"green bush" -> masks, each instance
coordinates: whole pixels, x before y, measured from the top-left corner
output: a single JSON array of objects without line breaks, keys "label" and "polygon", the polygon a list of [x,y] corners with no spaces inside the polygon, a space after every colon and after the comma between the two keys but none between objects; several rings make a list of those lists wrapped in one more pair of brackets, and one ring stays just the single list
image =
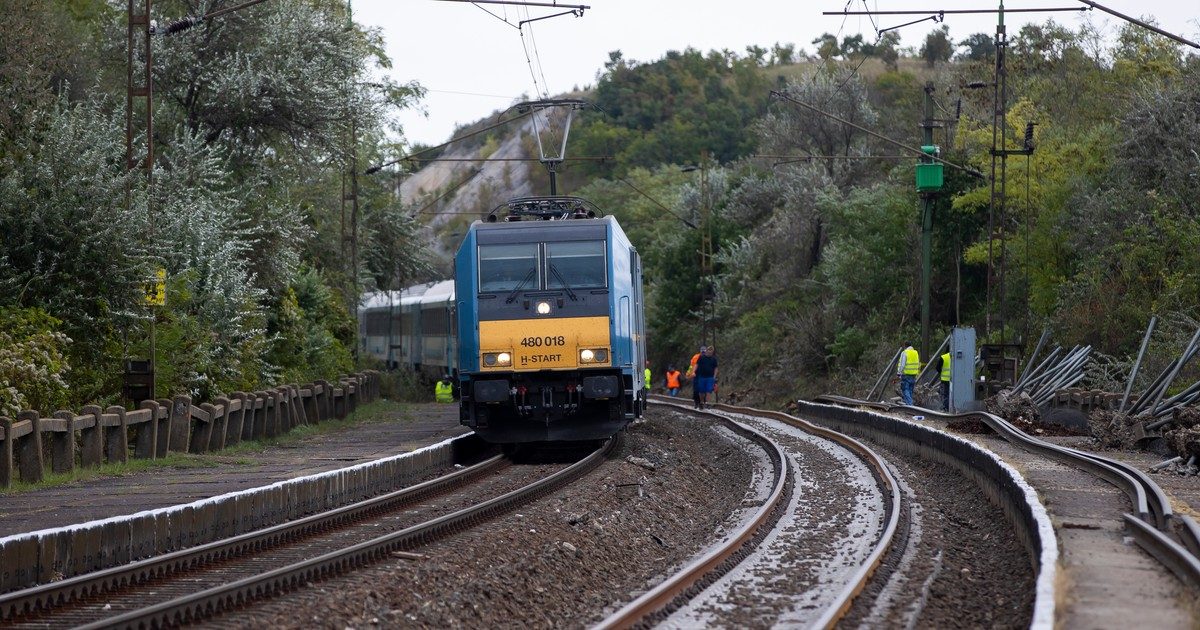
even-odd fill
[{"label": "green bush", "polygon": [[68,386],[63,375],[70,369],[63,352],[71,340],[58,330],[60,322],[39,309],[0,308],[0,415],[13,417],[23,409],[37,409],[45,412],[64,406],[68,399]]}]

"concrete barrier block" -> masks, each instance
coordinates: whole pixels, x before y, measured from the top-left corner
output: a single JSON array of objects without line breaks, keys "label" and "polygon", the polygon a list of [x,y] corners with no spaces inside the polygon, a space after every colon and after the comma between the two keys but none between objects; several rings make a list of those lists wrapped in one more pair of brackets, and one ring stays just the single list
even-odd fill
[{"label": "concrete barrier block", "polygon": [[153,515],[145,514],[130,520],[130,560],[135,561],[155,555],[157,549],[155,541],[156,533],[156,521]]}]

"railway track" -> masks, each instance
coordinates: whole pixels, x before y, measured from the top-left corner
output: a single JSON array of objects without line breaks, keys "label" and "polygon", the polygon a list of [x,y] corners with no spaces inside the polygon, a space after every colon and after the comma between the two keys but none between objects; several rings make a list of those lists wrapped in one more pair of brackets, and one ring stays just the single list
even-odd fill
[{"label": "railway track", "polygon": [[1021,448],[1085,471],[1109,482],[1128,497],[1133,510],[1122,517],[1134,541],[1184,582],[1195,588],[1200,588],[1200,526],[1191,516],[1175,513],[1164,491],[1140,469],[1115,459],[1054,444],[1029,435],[1002,418],[986,412],[971,412],[960,414],[948,414],[918,407],[865,401],[833,395],[816,397],[815,402],[854,407],[863,407],[888,412],[906,412],[936,417],[949,420],[972,419],[981,421],[1005,440]]},{"label": "railway track", "polygon": [[[619,440],[614,437],[588,456],[548,476],[468,506],[378,535],[370,531],[381,517],[403,513],[423,501],[461,489],[506,466],[507,460],[498,456],[462,470],[399,491],[281,525],[122,566],[0,596],[0,622],[11,627],[60,627],[105,628],[160,627],[204,619],[245,603],[293,589],[325,577],[343,573],[468,528],[549,493],[599,465]],[[284,549],[300,550],[300,560],[292,553],[269,555]]]},{"label": "railway track", "polygon": [[[825,589],[818,603],[809,602],[800,607],[813,611],[806,624],[829,628],[845,615],[857,595],[861,593],[891,547],[900,526],[902,493],[886,462],[867,446],[848,436],[781,413],[718,405],[718,411],[694,411],[669,399],[655,398],[656,403],[693,413],[707,415],[723,421],[730,429],[762,447],[772,463],[770,490],[756,510],[742,521],[742,525],[700,556],[601,622],[597,628],[616,628],[666,619],[668,614],[699,599],[702,591],[743,563],[747,563],[769,536],[776,538],[775,544],[795,544],[782,530],[792,530],[790,534],[805,534],[793,523],[787,527],[780,527],[781,519],[796,518],[789,510],[795,481],[792,469],[795,453],[788,452],[788,440],[751,426],[745,421],[751,418],[767,419],[837,445],[853,455],[867,471],[876,487],[871,489],[879,505],[881,523],[870,534],[873,538],[861,555],[838,578],[841,582]],[[862,508],[849,499],[844,507],[856,513]],[[693,617],[676,623],[688,624],[698,621]]]}]

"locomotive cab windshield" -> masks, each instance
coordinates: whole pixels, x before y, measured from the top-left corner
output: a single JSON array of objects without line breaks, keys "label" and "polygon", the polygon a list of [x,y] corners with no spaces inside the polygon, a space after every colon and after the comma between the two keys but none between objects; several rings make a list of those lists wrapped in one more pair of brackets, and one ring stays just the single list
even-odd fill
[{"label": "locomotive cab windshield", "polygon": [[478,246],[479,276],[479,294],[511,292],[555,290],[602,289],[607,286],[607,263],[604,240],[539,243],[501,244],[484,244]]}]

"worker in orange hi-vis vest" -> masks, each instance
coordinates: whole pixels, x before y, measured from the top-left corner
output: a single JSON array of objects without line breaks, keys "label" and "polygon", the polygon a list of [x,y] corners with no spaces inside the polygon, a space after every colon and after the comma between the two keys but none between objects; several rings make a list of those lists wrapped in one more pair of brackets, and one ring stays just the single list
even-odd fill
[{"label": "worker in orange hi-vis vest", "polygon": [[695,386],[695,371],[697,362],[706,350],[706,346],[700,346],[699,352],[694,355],[693,356],[690,361],[690,365],[686,373],[686,378],[692,381],[693,385],[693,400],[696,407],[699,406],[700,397]]},{"label": "worker in orange hi-vis vest", "polygon": [[682,374],[676,369],[674,365],[670,365],[665,375],[665,387],[669,396],[676,397],[681,386]]}]

